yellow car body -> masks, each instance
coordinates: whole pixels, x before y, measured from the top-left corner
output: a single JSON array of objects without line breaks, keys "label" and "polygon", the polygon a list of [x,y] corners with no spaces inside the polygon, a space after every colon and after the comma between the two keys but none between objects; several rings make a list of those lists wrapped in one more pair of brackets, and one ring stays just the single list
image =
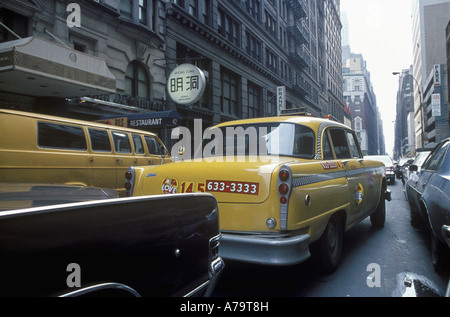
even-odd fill
[{"label": "yellow car body", "polygon": [[[385,200],[387,193],[384,166],[381,162],[364,160],[355,133],[347,126],[331,120],[300,116],[249,119],[224,123],[214,127],[226,133],[226,128],[247,127],[270,128],[271,132],[257,138],[265,142],[269,152],[249,154],[223,151],[222,155],[179,161],[155,167],[148,166],[132,167],[126,175],[127,188],[132,196],[196,192],[208,192],[214,195],[218,201],[221,233],[221,255],[226,259],[271,265],[289,265],[302,262],[310,256],[309,247],[315,242],[325,245],[321,249],[329,249],[327,271],[335,269],[339,261],[343,233],[370,215],[373,223],[383,226],[385,214]],[[277,151],[272,152],[273,145],[267,146],[277,136]],[[337,238],[338,248],[334,252],[333,248]],[[327,242],[320,243],[321,238]],[[339,235],[332,236],[337,231]]]}]

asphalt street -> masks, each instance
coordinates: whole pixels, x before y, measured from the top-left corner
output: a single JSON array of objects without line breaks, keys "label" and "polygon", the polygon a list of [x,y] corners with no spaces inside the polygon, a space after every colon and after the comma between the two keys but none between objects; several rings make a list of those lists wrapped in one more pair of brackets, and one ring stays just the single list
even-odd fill
[{"label": "asphalt street", "polygon": [[430,243],[428,234],[425,230],[412,227],[410,223],[409,206],[405,198],[401,181],[397,180],[394,184],[387,186],[392,192],[392,202],[386,202],[387,213],[385,226],[379,229],[373,228],[368,218],[345,234],[343,259],[339,268],[333,273],[327,275],[318,270],[312,258],[298,265],[286,267],[273,267],[259,266],[235,262],[226,262],[226,267],[212,296],[219,297],[400,297],[417,296],[421,297],[440,296],[444,295],[449,279],[449,272],[441,274],[436,273],[430,260]]}]

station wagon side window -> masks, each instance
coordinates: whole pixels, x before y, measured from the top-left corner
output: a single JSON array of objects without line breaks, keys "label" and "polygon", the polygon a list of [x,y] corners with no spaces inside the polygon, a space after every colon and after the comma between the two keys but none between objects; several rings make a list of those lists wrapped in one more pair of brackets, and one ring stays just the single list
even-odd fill
[{"label": "station wagon side window", "polygon": [[359,144],[354,133],[350,131],[347,131],[347,136],[348,142],[354,159],[355,158],[363,158],[363,157],[359,148],[358,144]]},{"label": "station wagon side window", "polygon": [[112,133],[114,144],[114,146],[116,153],[127,153],[125,154],[131,153],[131,144],[127,134],[122,132],[114,132],[116,131],[112,132]]},{"label": "station wagon side window", "polygon": [[141,136],[136,134],[132,134],[133,145],[134,145],[135,154],[144,154],[144,149],[143,144],[141,138]]},{"label": "station wagon side window", "polygon": [[84,131],[82,127],[70,125],[53,123],[47,122],[38,122],[38,146],[46,148],[56,148],[70,150],[79,150],[83,151],[87,150],[87,146],[86,139]]},{"label": "station wagon side window", "polygon": [[111,152],[111,146],[110,141],[107,130],[93,129],[89,128],[88,130],[90,138],[92,150],[96,152]]},{"label": "station wagon side window", "polygon": [[342,129],[331,129],[329,130],[333,146],[334,151],[337,159],[342,159],[351,158],[350,150],[348,144],[345,131]]},{"label": "station wagon side window", "polygon": [[150,154],[155,155],[162,155],[161,146],[157,139],[153,137],[148,136],[144,136]]}]

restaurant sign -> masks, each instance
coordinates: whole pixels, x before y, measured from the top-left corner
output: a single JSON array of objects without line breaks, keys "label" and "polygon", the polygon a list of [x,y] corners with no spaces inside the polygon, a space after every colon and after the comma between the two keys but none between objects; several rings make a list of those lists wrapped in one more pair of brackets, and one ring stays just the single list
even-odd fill
[{"label": "restaurant sign", "polygon": [[167,85],[169,94],[173,101],[179,104],[185,105],[192,104],[200,100],[204,92],[206,84],[205,76],[202,70],[195,66],[190,64],[183,64],[176,67],[171,73],[168,79]]}]

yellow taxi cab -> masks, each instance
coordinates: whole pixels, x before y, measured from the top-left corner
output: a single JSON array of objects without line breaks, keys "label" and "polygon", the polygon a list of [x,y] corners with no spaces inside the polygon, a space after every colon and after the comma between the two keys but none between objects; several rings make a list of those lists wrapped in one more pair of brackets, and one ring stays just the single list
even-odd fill
[{"label": "yellow taxi cab", "polygon": [[332,120],[295,115],[241,120],[223,123],[205,132],[202,157],[179,161],[157,167],[133,166],[125,175],[128,195],[170,194],[174,193],[201,192],[212,193],[218,201],[221,233],[221,255],[224,259],[269,265],[290,265],[300,263],[310,257],[310,250],[316,253],[324,270],[330,272],[336,269],[341,258],[344,232],[369,216],[373,225],[383,226],[385,221],[385,200],[391,198],[386,186],[385,166],[380,162],[364,159],[355,132],[348,127]]},{"label": "yellow taxi cab", "polygon": [[123,175],[131,165],[155,165],[167,163],[172,161],[161,140],[154,134],[150,132],[67,118],[12,110],[0,109],[0,182],[7,183],[33,183],[62,184],[115,189],[121,196],[125,194]]}]

